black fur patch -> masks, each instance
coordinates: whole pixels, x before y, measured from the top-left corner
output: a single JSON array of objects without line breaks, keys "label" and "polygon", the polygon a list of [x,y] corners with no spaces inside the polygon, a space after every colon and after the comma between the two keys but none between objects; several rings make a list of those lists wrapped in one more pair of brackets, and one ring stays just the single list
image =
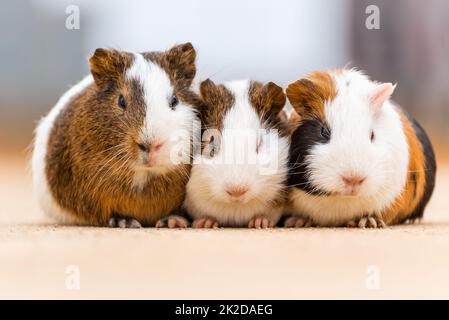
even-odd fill
[{"label": "black fur patch", "polygon": [[416,172],[412,172],[411,175],[410,179],[413,184],[413,198],[416,198],[417,192],[417,183]]},{"label": "black fur patch", "polygon": [[288,183],[289,187],[297,188],[305,191],[310,194],[317,195],[324,195],[328,193],[311,184],[308,178],[309,174],[309,170],[307,164],[305,163],[306,157],[310,154],[310,150],[317,144],[323,144],[329,141],[330,137],[322,135],[322,127],[326,128],[329,132],[328,127],[319,120],[314,119],[312,120],[306,120],[300,123],[300,124],[292,134],[291,143],[289,154],[289,164]]},{"label": "black fur patch", "polygon": [[423,217],[424,210],[432,195],[434,189],[436,172],[437,167],[436,163],[435,156],[431,143],[427,135],[424,130],[416,120],[412,116],[405,112],[405,113],[409,120],[412,124],[418,138],[422,146],[423,151],[425,158],[425,186],[424,193],[416,208],[415,209],[408,219],[413,220],[419,219]]}]

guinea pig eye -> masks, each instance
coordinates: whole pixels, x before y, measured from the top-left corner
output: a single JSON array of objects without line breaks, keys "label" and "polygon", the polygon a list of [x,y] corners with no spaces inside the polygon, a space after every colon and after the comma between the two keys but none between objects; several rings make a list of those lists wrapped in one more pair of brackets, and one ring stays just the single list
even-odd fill
[{"label": "guinea pig eye", "polygon": [[120,95],[118,101],[118,103],[119,107],[123,109],[124,111],[126,108],[126,103],[125,99],[123,95]]},{"label": "guinea pig eye", "polygon": [[173,109],[178,105],[179,101],[176,95],[172,95],[170,99],[169,100],[169,105],[171,109]]},{"label": "guinea pig eye", "polygon": [[328,129],[324,126],[322,126],[320,130],[320,134],[322,138],[323,137],[327,142],[330,138],[331,133],[330,133],[329,129]]},{"label": "guinea pig eye", "polygon": [[375,138],[375,134],[374,131],[371,131],[370,139],[372,143],[373,141],[374,143]]},{"label": "guinea pig eye", "polygon": [[214,157],[216,150],[216,146],[214,136],[211,136],[208,144],[209,150],[210,152],[209,153],[210,157]]}]

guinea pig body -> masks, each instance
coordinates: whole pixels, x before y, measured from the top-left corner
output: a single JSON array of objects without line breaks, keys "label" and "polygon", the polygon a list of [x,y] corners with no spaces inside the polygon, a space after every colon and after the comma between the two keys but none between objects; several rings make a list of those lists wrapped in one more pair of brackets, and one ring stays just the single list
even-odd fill
[{"label": "guinea pig body", "polygon": [[[200,103],[197,97],[189,88],[195,74],[195,51],[189,42],[164,52],[134,53],[123,52],[110,49],[97,49],[89,61],[92,75],[88,76],[64,94],[48,115],[41,120],[36,130],[32,166],[34,187],[41,207],[48,214],[64,222],[88,225],[124,227],[154,226],[158,220],[162,227],[170,215],[182,204],[191,164],[191,141],[195,126],[199,126],[196,109]],[[178,220],[180,225],[186,221]]]},{"label": "guinea pig body", "polygon": [[435,159],[431,144],[424,131],[414,119],[389,100],[395,88],[390,84],[377,84],[358,71],[345,69],[326,72],[316,72],[289,85],[287,91],[288,98],[297,113],[292,124],[291,142],[289,166],[289,185],[291,189],[288,212],[291,216],[285,222],[286,227],[325,226],[381,227],[421,218],[425,207],[434,189],[436,166]]},{"label": "guinea pig body", "polygon": [[203,133],[201,153],[195,156],[190,179],[186,187],[187,193],[183,208],[194,218],[193,227],[201,228],[216,227],[242,227],[265,228],[274,226],[282,215],[287,195],[286,179],[288,154],[287,133],[280,120],[279,115],[285,103],[286,98],[281,88],[272,83],[264,85],[257,82],[244,80],[231,82],[224,85],[215,85],[210,79],[201,83],[201,95],[206,107],[201,113],[203,128]]}]

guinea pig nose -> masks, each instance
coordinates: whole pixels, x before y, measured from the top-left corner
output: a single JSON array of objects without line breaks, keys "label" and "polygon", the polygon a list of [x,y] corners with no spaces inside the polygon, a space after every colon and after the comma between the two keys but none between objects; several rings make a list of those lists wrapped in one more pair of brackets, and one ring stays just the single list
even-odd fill
[{"label": "guinea pig nose", "polygon": [[239,197],[244,195],[249,189],[249,187],[245,185],[230,185],[226,187],[226,193],[233,197]]},{"label": "guinea pig nose", "polygon": [[162,147],[163,143],[155,143],[151,145],[151,150],[157,151]]},{"label": "guinea pig nose", "polygon": [[163,145],[163,143],[161,143],[157,142],[159,143],[137,143],[138,148],[142,151],[146,153],[148,153],[152,151],[155,152],[160,150]]},{"label": "guinea pig nose", "polygon": [[346,176],[342,176],[342,179],[343,181],[346,185],[355,186],[361,185],[366,179],[367,178],[359,175],[348,175]]}]

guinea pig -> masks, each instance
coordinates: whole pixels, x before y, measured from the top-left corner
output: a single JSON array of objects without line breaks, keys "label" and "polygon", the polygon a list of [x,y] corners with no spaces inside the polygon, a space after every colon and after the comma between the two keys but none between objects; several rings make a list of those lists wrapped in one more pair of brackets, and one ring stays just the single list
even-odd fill
[{"label": "guinea pig", "polygon": [[324,72],[315,72],[290,84],[286,91],[289,100],[297,114],[293,115],[292,126],[288,181],[291,191],[288,212],[291,216],[285,220],[285,227],[329,226],[338,226],[378,228],[420,219],[432,194],[435,181],[436,165],[434,153],[430,141],[421,126],[401,108],[389,100],[396,86],[389,83],[379,83],[372,81],[361,72],[353,69],[340,69]]},{"label": "guinea pig", "polygon": [[41,120],[36,130],[32,166],[34,187],[42,210],[64,222],[85,225],[120,227],[162,226],[187,227],[187,219],[173,215],[184,201],[185,189],[191,165],[192,134],[200,124],[197,114],[200,103],[199,97],[189,89],[196,72],[195,60],[196,52],[189,42],[162,52],[131,53],[109,49],[97,49],[89,60],[91,74],[64,94],[48,115]]},{"label": "guinea pig", "polygon": [[282,110],[286,100],[285,94],[280,87],[271,82],[264,85],[258,82],[245,80],[216,85],[209,79],[200,84],[200,92],[205,108],[201,113],[203,129],[201,152],[195,156],[189,181],[186,187],[186,198],[183,206],[194,220],[192,224],[194,228],[233,227],[266,228],[272,227],[277,223],[283,212],[284,204],[287,199],[287,190],[288,133],[282,121]]}]

